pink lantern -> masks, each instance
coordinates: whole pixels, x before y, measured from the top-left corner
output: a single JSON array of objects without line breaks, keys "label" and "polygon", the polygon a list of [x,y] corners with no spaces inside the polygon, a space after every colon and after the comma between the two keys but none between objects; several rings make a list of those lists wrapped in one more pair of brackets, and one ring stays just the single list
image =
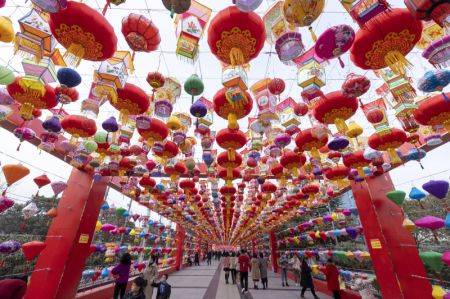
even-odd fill
[{"label": "pink lantern", "polygon": [[25,127],[21,127],[14,129],[13,133],[20,141],[20,142],[17,148],[17,151],[19,151],[22,143],[24,141],[28,141],[32,140],[36,137],[36,133],[32,129]]},{"label": "pink lantern", "polygon": [[371,85],[370,80],[366,77],[362,75],[358,75],[351,73],[349,74],[348,74],[341,88],[343,95],[349,98],[355,97],[359,97],[364,94],[369,90]]},{"label": "pink lantern", "polygon": [[0,197],[0,213],[1,213],[12,207],[14,205],[14,201],[4,195]]},{"label": "pink lantern", "polygon": [[435,231],[445,226],[445,222],[443,219],[436,217],[427,215],[427,216],[421,218],[415,221],[415,225],[418,227],[425,228],[432,230],[433,234],[434,237],[437,242],[439,241]]},{"label": "pink lantern", "polygon": [[340,57],[343,54],[349,50],[353,43],[355,38],[355,34],[354,30],[349,26],[344,24],[340,25],[334,26],[326,30],[318,39],[315,44],[315,52],[317,56],[321,58],[326,60],[334,58],[338,58],[341,66],[344,67],[344,64]]}]

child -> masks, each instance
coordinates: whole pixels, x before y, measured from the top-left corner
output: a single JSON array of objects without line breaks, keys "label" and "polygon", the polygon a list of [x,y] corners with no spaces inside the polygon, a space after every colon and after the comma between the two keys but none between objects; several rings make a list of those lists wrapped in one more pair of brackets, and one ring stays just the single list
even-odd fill
[{"label": "child", "polygon": [[144,291],[147,284],[147,282],[144,278],[140,277],[136,277],[138,278],[135,278],[132,284],[131,289],[132,290],[128,291],[124,298],[125,299],[145,299],[145,296]]},{"label": "child", "polygon": [[157,294],[156,299],[169,299],[171,294],[171,288],[170,284],[167,283],[168,276],[169,275],[165,274],[161,277],[163,278],[157,283],[152,283],[152,286],[157,288]]},{"label": "child", "polygon": [[362,274],[363,275],[358,274],[356,277],[355,282],[353,289],[356,291],[358,291],[362,299],[375,299],[375,297],[370,287],[370,286],[373,281],[373,279],[368,279],[366,275]]}]

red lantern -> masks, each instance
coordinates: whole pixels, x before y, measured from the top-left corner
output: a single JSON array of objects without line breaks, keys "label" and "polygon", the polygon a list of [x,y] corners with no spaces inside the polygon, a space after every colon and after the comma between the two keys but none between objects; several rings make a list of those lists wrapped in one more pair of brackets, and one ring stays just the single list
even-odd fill
[{"label": "red lantern", "polygon": [[76,139],[80,137],[83,138],[91,137],[95,134],[97,129],[95,121],[84,116],[78,115],[66,115],[61,122],[62,128],[68,133],[72,135],[72,138]]},{"label": "red lantern", "polygon": [[50,14],[49,23],[50,28],[53,35],[56,39],[67,51],[64,55],[66,63],[68,60],[73,65],[79,65],[82,59],[93,61],[103,61],[112,57],[116,50],[117,38],[112,27],[108,22],[105,17],[94,9],[82,3],[68,0],[66,9],[61,10],[57,13]]},{"label": "red lantern", "polygon": [[226,169],[220,169],[217,173],[218,177],[226,181],[228,187],[229,185],[229,188],[232,184],[232,181],[239,178],[240,177],[240,173],[239,169],[235,168],[230,172]]},{"label": "red lantern", "polygon": [[147,175],[145,175],[140,179],[139,184],[140,186],[147,190],[150,190],[154,188],[156,184],[156,181],[152,178]]},{"label": "red lantern", "polygon": [[414,18],[407,9],[394,9],[378,15],[358,31],[353,45],[350,51],[351,59],[355,65],[363,69],[367,69],[378,70],[389,66],[395,74],[405,75],[405,68],[410,65],[409,61],[404,57],[410,52],[421,37],[422,29],[422,23]]},{"label": "red lantern", "polygon": [[328,141],[328,137],[329,136],[325,135],[318,137],[314,136],[313,132],[311,128],[304,130],[297,134],[296,139],[295,141],[298,148],[302,151],[310,151],[313,158],[317,160],[320,160],[320,156],[319,149],[326,145]]},{"label": "red lantern", "polygon": [[[444,97],[440,94],[438,94],[425,100],[419,104],[417,109],[414,113],[414,117],[417,122],[422,125],[429,126],[444,126],[447,131],[450,132],[450,103],[446,101]],[[450,92],[446,92],[447,97],[450,97]]]},{"label": "red lantern", "polygon": [[165,77],[160,73],[156,71],[154,72],[149,72],[146,78],[146,80],[148,83],[152,88],[152,101],[154,101],[154,95],[157,89],[162,87],[165,83]]},{"label": "red lantern", "polygon": [[228,152],[221,152],[217,157],[217,164],[222,167],[226,169],[227,169],[228,173],[227,176],[229,177],[233,177],[232,170],[235,168],[239,167],[242,163],[243,160],[241,155],[238,153],[236,153],[233,160],[232,161],[229,157]]},{"label": "red lantern", "polygon": [[228,151],[229,159],[231,162],[235,158],[236,152],[239,149],[245,146],[247,142],[247,138],[243,132],[239,130],[233,130],[226,128],[219,131],[216,136],[216,141],[219,146],[224,149]]},{"label": "red lantern", "polygon": [[308,195],[310,198],[311,199],[317,194],[318,194],[320,190],[318,185],[314,184],[307,184],[303,186],[301,190],[303,194]]},{"label": "red lantern", "polygon": [[375,124],[380,123],[384,118],[384,113],[379,109],[373,109],[371,110],[370,110],[366,113],[365,114],[367,119],[370,123]]},{"label": "red lantern", "polygon": [[268,85],[268,88],[271,94],[272,93],[274,95],[280,95],[285,89],[285,83],[283,79],[277,78],[273,78]]},{"label": "red lantern", "polygon": [[163,147],[163,150],[160,152],[155,153],[155,155],[160,157],[166,160],[169,159],[176,157],[178,155],[179,151],[177,144],[171,141],[166,141]]},{"label": "red lantern", "polygon": [[44,242],[38,241],[32,241],[22,244],[22,246],[21,246],[23,254],[28,262],[32,260],[38,256],[41,252],[41,251],[45,249],[46,245]]},{"label": "red lantern", "polygon": [[[142,15],[131,13],[127,17],[123,18],[122,23],[122,28],[121,30],[129,46],[133,51],[149,52],[153,51],[157,49],[159,45],[161,40],[158,28],[154,24],[154,23]],[[133,59],[134,57],[134,52],[133,53]]]},{"label": "red lantern", "polygon": [[358,173],[360,177],[364,177],[364,172],[363,168],[369,165],[371,161],[366,159],[364,156],[364,152],[362,150],[350,153],[343,156],[343,164],[349,168],[354,168],[358,170]]},{"label": "red lantern", "polygon": [[406,6],[414,17],[419,20],[424,20],[428,21],[432,19],[443,28],[445,27],[445,21],[449,14],[450,10],[450,3],[445,0],[404,0]]},{"label": "red lantern", "polygon": [[303,116],[307,114],[308,110],[308,106],[304,103],[300,102],[302,103],[297,103],[294,107],[294,113],[298,116]]},{"label": "red lantern", "polygon": [[338,165],[330,168],[326,171],[324,173],[325,177],[329,180],[333,181],[337,181],[338,186],[341,187],[342,185],[342,180],[348,177],[350,170],[349,168],[345,166]]},{"label": "red lantern", "polygon": [[110,103],[114,108],[120,111],[120,118],[123,123],[127,123],[129,115],[137,115],[145,113],[149,107],[149,99],[146,93],[140,88],[130,83],[126,83],[124,87],[125,88],[117,89],[117,100],[111,100]]},{"label": "red lantern", "polygon": [[341,91],[336,91],[327,94],[320,98],[320,99],[316,104],[313,111],[315,118],[320,122],[324,124],[335,124],[339,132],[344,133],[348,130],[345,120],[349,119],[355,113],[358,108],[358,99],[354,97],[348,98],[343,95]]},{"label": "red lantern", "polygon": [[362,75],[357,75],[352,73],[348,75],[341,88],[342,93],[346,97],[359,97],[366,93],[370,88],[371,84],[370,85],[370,80],[366,77]]},{"label": "red lantern", "polygon": [[217,92],[213,98],[214,110],[216,114],[223,118],[228,120],[228,127],[231,129],[238,129],[239,127],[237,120],[242,118],[248,115],[252,111],[253,105],[253,100],[248,92],[244,91],[245,99],[241,100],[237,102],[230,101],[227,97],[226,93],[228,88],[223,88]]},{"label": "red lantern", "polygon": [[288,151],[283,154],[280,159],[280,164],[285,168],[291,171],[293,175],[293,176],[297,177],[298,175],[298,168],[300,168],[305,164],[306,160],[306,158],[304,154],[297,154],[291,151]]},{"label": "red lantern", "polygon": [[256,57],[263,48],[266,37],[265,25],[259,15],[253,12],[242,12],[233,5],[219,12],[211,21],[208,30],[208,43],[212,53],[223,63],[235,66],[244,64]]},{"label": "red lantern", "polygon": [[142,137],[146,139],[149,144],[149,145],[153,145],[154,142],[160,142],[167,138],[168,134],[169,134],[169,130],[165,123],[157,119],[153,118],[151,118],[150,123],[148,128],[144,129],[142,129],[138,128],[138,132]]},{"label": "red lantern", "polygon": [[406,133],[402,130],[396,128],[392,128],[387,132],[379,133],[375,133],[370,136],[368,141],[368,145],[373,149],[381,151],[387,151],[393,165],[402,162],[395,149],[401,146],[407,141],[407,137]]},{"label": "red lantern", "polygon": [[55,89],[55,93],[57,97],[58,102],[62,103],[63,104],[69,104],[75,102],[79,99],[79,95],[78,91],[74,88],[70,88],[59,86],[58,85]]},{"label": "red lantern", "polygon": [[38,81],[31,80],[26,78],[17,77],[12,84],[7,86],[7,90],[10,96],[17,102],[21,104],[20,113],[23,119],[27,120],[31,120],[33,117],[33,113],[35,109],[49,109],[55,107],[57,103],[54,89],[48,84],[43,84]]}]

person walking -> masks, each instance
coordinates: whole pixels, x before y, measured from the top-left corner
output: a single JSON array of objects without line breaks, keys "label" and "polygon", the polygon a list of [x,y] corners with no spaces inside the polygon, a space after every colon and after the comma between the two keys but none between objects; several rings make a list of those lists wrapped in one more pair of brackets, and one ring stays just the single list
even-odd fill
[{"label": "person walking", "polygon": [[195,252],[194,257],[194,265],[196,266],[200,266],[199,257],[199,256],[198,252]]},{"label": "person walking", "polygon": [[157,257],[153,255],[152,255],[149,262],[147,267],[145,269],[143,277],[147,282],[147,286],[145,288],[145,298],[152,298],[153,292],[153,288],[152,284],[158,276],[158,268]]},{"label": "person walking", "polygon": [[240,282],[242,290],[242,293],[247,293],[248,291],[248,271],[250,267],[250,261],[248,256],[246,253],[245,249],[241,249],[241,254],[238,259],[240,274]]},{"label": "person walking", "polygon": [[128,253],[124,253],[120,259],[120,263],[114,267],[111,271],[112,275],[116,275],[118,276],[115,281],[114,291],[113,298],[115,299],[119,299],[117,298],[123,299],[124,297],[128,281],[131,264],[131,255]]},{"label": "person walking", "polygon": [[267,271],[268,265],[267,259],[265,258],[263,253],[261,251],[259,259],[259,267],[262,284],[264,289],[268,288],[268,275]]},{"label": "person walking", "polygon": [[289,286],[288,281],[287,275],[289,264],[288,259],[286,254],[282,254],[282,255],[279,260],[279,262],[281,270],[281,276],[282,286]]},{"label": "person walking", "polygon": [[207,254],[207,265],[211,265],[212,253],[210,250]]},{"label": "person walking", "polygon": [[226,284],[230,283],[229,282],[230,264],[230,258],[228,252],[225,252],[224,254],[223,263],[223,267],[225,272],[225,276]]},{"label": "person walking", "polygon": [[300,284],[301,263],[301,262],[299,258],[296,254],[293,254],[291,260],[292,268],[293,274],[294,272],[295,282],[296,286],[299,286]]},{"label": "person walking", "polygon": [[232,280],[232,284],[236,284],[236,272],[237,272],[236,268],[237,264],[237,260],[235,252],[233,252],[231,253],[230,262],[230,269]]},{"label": "person walking", "polygon": [[147,281],[142,277],[136,277],[133,282],[131,288],[131,290],[125,295],[124,299],[139,299],[152,298],[150,297],[146,297],[144,290],[145,290],[147,285]]},{"label": "person walking", "polygon": [[341,299],[340,292],[339,273],[338,269],[334,264],[332,259],[329,259],[325,269],[325,273],[327,282],[327,286],[329,290],[333,293],[333,298],[336,299]]},{"label": "person walking", "polygon": [[254,289],[258,289],[258,283],[261,278],[260,269],[259,260],[256,253],[254,253],[250,263],[251,265],[252,279],[254,283]]},{"label": "person walking", "polygon": [[168,278],[168,274],[163,274],[162,278],[156,283],[157,282],[152,283],[152,286],[157,288],[157,290],[156,299],[169,299],[171,294],[171,285],[167,282]]},{"label": "person walking", "polygon": [[312,270],[310,266],[308,264],[305,258],[303,258],[301,264],[301,277],[300,284],[302,287],[301,293],[301,297],[304,298],[305,291],[309,288],[315,299],[316,299],[320,298],[316,295],[312,276]]}]

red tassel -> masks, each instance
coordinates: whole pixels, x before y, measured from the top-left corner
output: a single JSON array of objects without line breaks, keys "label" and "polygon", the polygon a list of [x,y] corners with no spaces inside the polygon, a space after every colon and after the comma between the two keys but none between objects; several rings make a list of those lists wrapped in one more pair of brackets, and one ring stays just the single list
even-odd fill
[{"label": "red tassel", "polygon": [[341,67],[344,68],[345,66],[345,65],[340,56],[339,55],[338,59]]},{"label": "red tassel", "polygon": [[108,8],[109,6],[110,8],[110,0],[107,0],[102,12],[103,15],[105,15]]}]

